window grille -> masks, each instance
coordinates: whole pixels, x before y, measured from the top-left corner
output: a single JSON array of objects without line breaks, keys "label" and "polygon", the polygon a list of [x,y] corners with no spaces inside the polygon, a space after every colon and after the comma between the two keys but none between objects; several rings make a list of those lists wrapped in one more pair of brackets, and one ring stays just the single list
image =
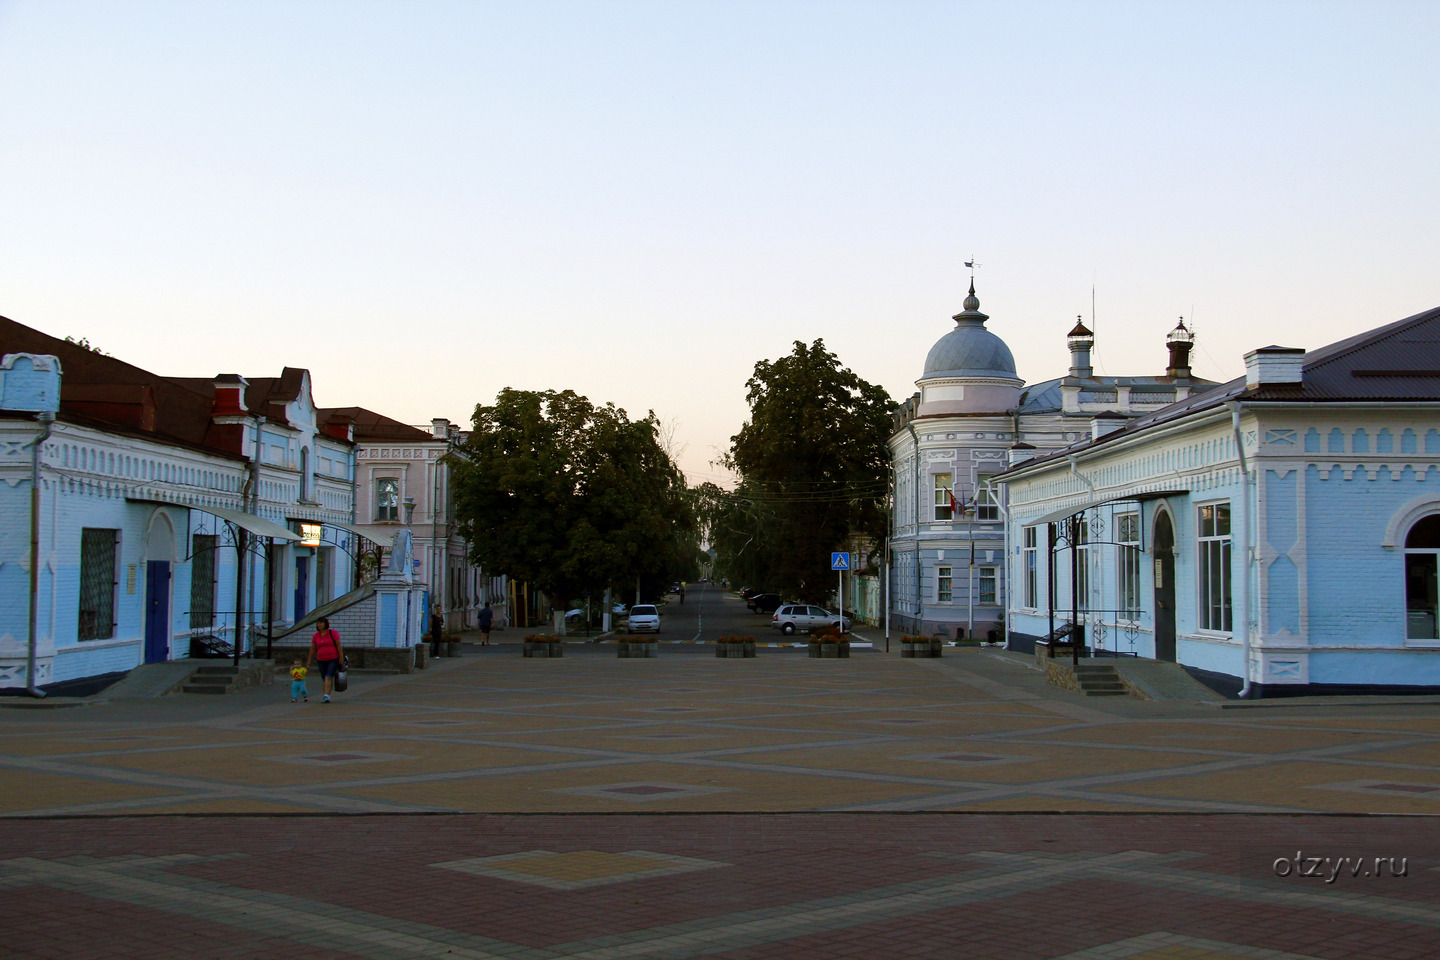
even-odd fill
[{"label": "window grille", "polygon": [[190,628],[194,630],[213,626],[215,622],[216,565],[216,553],[218,545],[218,537],[214,535],[192,534],[191,566]]},{"label": "window grille", "polygon": [[77,639],[81,641],[107,639],[114,636],[114,612],[116,586],[116,548],[119,531],[114,529],[96,528],[83,528],[81,548],[81,583]]}]

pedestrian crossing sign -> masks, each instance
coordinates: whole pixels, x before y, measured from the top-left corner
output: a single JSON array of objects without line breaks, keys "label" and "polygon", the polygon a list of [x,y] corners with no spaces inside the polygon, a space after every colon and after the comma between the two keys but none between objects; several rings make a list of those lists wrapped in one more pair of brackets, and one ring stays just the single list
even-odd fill
[{"label": "pedestrian crossing sign", "polygon": [[831,569],[837,571],[845,571],[850,569],[850,554],[847,552],[832,552],[831,559]]}]

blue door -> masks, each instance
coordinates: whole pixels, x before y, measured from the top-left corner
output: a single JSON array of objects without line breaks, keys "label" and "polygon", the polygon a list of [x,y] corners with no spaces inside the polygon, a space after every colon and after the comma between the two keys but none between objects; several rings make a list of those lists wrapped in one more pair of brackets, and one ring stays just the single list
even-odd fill
[{"label": "blue door", "polygon": [[164,662],[169,659],[170,624],[169,619],[170,570],[171,564],[167,561],[151,561],[147,563],[146,594],[145,663]]},{"label": "blue door", "polygon": [[308,612],[308,557],[296,557],[296,583],[294,603],[294,618],[296,622]]}]

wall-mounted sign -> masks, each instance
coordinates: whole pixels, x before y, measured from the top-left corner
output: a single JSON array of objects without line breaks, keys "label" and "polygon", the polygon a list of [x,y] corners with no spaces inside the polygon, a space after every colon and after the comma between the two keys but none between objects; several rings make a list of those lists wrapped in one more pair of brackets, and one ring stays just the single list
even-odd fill
[{"label": "wall-mounted sign", "polygon": [[306,546],[315,547],[319,545],[321,541],[323,529],[323,525],[319,524],[303,523],[299,523],[299,532],[302,538],[301,545]]}]

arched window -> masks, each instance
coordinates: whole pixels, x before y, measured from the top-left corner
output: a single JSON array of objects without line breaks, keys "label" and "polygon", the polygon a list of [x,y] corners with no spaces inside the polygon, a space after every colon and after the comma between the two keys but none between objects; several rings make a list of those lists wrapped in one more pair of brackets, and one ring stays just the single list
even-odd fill
[{"label": "arched window", "polygon": [[1437,579],[1437,569],[1440,565],[1440,514],[1432,514],[1421,519],[1409,531],[1405,544],[1405,566],[1407,625],[1407,639],[1440,639],[1437,629],[1437,621],[1440,617],[1440,583]]}]

